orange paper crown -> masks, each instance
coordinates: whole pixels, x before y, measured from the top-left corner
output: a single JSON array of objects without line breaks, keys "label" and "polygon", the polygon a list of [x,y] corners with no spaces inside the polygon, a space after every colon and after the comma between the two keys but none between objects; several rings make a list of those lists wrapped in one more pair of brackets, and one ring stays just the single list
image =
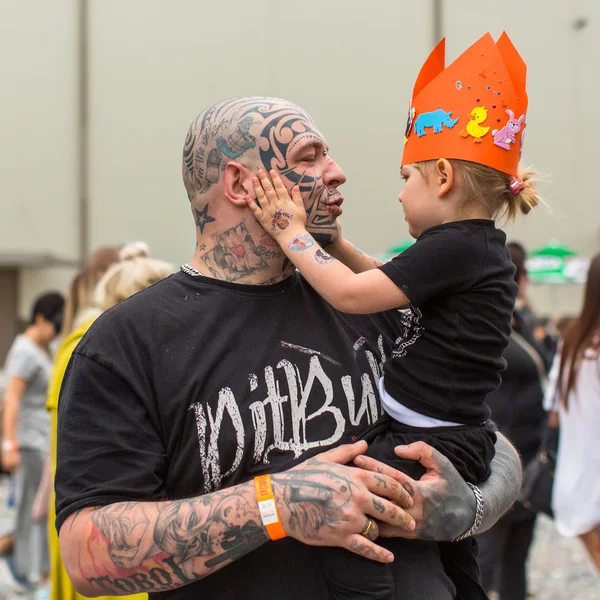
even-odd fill
[{"label": "orange paper crown", "polygon": [[445,69],[445,38],[437,45],[421,69],[414,86],[406,131],[402,165],[438,158],[461,159],[489,166],[516,177],[522,146],[528,100],[526,90],[526,65],[506,33],[502,34],[496,43],[488,32]]}]

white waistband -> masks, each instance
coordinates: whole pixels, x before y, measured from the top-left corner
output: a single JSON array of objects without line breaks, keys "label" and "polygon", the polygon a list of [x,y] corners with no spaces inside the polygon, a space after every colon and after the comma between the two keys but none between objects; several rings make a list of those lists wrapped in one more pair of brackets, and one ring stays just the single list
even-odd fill
[{"label": "white waistband", "polygon": [[441,420],[421,414],[405,406],[390,395],[386,390],[384,386],[384,379],[381,377],[378,384],[382,407],[388,415],[398,422],[414,427],[427,428],[453,426],[460,426],[464,424]]}]

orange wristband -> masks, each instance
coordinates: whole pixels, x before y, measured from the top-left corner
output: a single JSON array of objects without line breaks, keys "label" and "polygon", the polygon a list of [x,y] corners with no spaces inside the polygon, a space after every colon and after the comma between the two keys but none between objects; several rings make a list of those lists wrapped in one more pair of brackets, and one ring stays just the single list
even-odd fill
[{"label": "orange wristband", "polygon": [[258,505],[262,521],[271,540],[275,541],[286,537],[285,531],[281,523],[278,511],[276,505],[269,474],[256,476],[254,479]]}]

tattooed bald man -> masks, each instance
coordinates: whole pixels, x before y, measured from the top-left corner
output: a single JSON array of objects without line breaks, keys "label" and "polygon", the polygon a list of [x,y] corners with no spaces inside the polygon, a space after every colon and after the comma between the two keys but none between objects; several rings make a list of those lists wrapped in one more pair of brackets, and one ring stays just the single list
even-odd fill
[{"label": "tattooed bald man", "polygon": [[[203,112],[190,127],[183,150],[183,176],[196,228],[196,249],[192,260],[174,275],[119,304],[98,319],[73,354],[60,395],[57,491],[57,524],[64,563],[78,591],[88,596],[149,592],[152,598],[187,599],[329,598],[314,546],[337,546],[381,562],[393,561],[394,543],[401,537],[446,541],[470,529],[476,518],[476,498],[448,461],[422,442],[396,451],[405,458],[420,460],[429,474],[417,482],[365,456],[366,442],[355,442],[381,414],[376,384],[402,324],[397,314],[347,315],[336,312],[307,285],[251,214],[246,202],[256,168],[276,169],[288,187],[300,186],[308,214],[307,228],[324,247],[336,239],[342,200],[339,188],[347,178],[330,156],[326,140],[306,111],[286,101],[269,98],[238,98],[217,103]],[[490,527],[514,500],[520,483],[519,459],[508,442],[499,440],[491,478],[482,486],[485,510],[480,530]],[[421,597],[454,598],[454,587],[444,571],[425,564]],[[285,227],[289,216],[281,213],[272,227]],[[254,478],[269,473],[274,508],[266,478]]]}]

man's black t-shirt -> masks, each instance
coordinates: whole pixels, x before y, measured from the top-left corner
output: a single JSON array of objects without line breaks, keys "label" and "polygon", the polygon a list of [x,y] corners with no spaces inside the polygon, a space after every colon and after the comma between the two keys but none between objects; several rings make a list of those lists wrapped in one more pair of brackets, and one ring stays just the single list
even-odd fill
[{"label": "man's black t-shirt", "polygon": [[502,356],[511,332],[511,318],[517,291],[514,275],[515,268],[505,245],[506,235],[490,220],[465,220],[432,227],[423,232],[415,244],[380,268],[402,289],[411,302],[410,310],[404,313],[403,331],[398,339],[391,358],[384,367],[385,388],[391,396],[405,406],[422,414],[442,420],[470,425],[479,425],[489,419],[489,408],[484,404],[486,395],[499,386],[505,362]]},{"label": "man's black t-shirt", "polygon": [[[399,330],[398,312],[366,316],[344,315],[331,308],[298,274],[272,286],[245,286],[177,273],[114,307],[98,319],[75,350],[64,379],[59,406],[59,437],[56,484],[58,529],[70,513],[83,507],[127,501],[176,499],[201,495],[251,479],[256,474],[282,471],[330,447],[355,441],[380,415],[377,387],[384,360],[390,355]],[[265,545],[202,580],[154,598],[263,598],[265,593],[278,598],[328,598],[327,586],[311,547],[288,539]],[[175,583],[178,573],[166,563],[163,567]]]}]

